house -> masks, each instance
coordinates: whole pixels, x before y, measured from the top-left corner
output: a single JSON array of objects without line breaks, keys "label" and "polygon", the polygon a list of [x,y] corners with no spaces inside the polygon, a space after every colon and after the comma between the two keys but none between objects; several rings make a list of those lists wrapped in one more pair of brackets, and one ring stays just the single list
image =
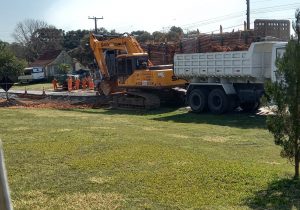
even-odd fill
[{"label": "house", "polygon": [[72,71],[73,61],[72,57],[70,57],[66,51],[62,50],[54,50],[52,51],[48,51],[40,55],[37,60],[36,60],[29,65],[32,67],[43,67],[45,70],[45,74],[46,78],[50,78],[57,74],[58,74],[59,68],[61,64],[68,64]]}]

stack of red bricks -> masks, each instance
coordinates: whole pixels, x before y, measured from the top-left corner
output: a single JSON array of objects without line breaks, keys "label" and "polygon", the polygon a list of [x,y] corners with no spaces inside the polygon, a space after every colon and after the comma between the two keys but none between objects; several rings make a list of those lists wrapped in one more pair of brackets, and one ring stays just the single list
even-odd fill
[{"label": "stack of red bricks", "polygon": [[195,46],[193,50],[189,51],[183,51],[183,53],[194,53],[196,48],[196,52],[202,53],[207,52],[217,52],[230,51],[247,50],[252,42],[255,40],[255,36],[253,31],[239,31],[241,32],[236,32],[221,34],[200,34],[195,44],[193,45]]},{"label": "stack of red bricks", "polygon": [[247,50],[252,42],[254,42],[256,38],[254,32],[255,31],[239,31],[237,32],[228,33],[220,34],[200,34],[195,38],[185,38],[181,40],[177,43],[164,43],[146,44],[142,44],[142,48],[149,54],[149,57],[153,64],[156,65],[168,64],[173,63],[173,58],[175,53],[196,53],[215,52],[236,51]]},{"label": "stack of red bricks", "polygon": [[141,44],[142,48],[149,54],[149,58],[154,65],[160,65],[173,63],[173,59],[176,49],[176,44],[172,43],[159,43],[154,44]]}]

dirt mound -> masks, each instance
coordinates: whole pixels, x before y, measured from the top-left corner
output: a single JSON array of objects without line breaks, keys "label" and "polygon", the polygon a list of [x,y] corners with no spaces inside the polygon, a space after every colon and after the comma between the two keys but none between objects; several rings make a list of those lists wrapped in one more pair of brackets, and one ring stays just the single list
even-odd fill
[{"label": "dirt mound", "polygon": [[44,108],[63,109],[82,108],[92,108],[94,107],[93,104],[86,104],[78,103],[74,104],[69,101],[62,101],[45,99],[37,100],[23,99],[25,98],[15,99],[12,98],[8,100],[4,99],[0,99],[0,107],[19,108]]},{"label": "dirt mound", "polygon": [[20,101],[13,99],[5,100],[7,99],[0,99],[0,107],[9,107],[20,106],[24,106],[24,103]]}]

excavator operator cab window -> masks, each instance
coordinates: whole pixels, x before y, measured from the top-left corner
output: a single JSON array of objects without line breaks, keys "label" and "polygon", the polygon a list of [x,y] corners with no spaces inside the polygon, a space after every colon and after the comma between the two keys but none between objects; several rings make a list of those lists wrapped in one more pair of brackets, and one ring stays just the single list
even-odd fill
[{"label": "excavator operator cab window", "polygon": [[117,69],[118,75],[123,76],[131,75],[135,70],[143,70],[147,69],[148,59],[148,58],[143,56],[143,57],[134,56],[132,57],[122,57],[117,59]]},{"label": "excavator operator cab window", "polygon": [[118,75],[123,76],[131,75],[133,71],[132,64],[132,59],[130,58],[126,58],[127,57],[123,58],[118,58],[117,61],[117,69]]},{"label": "excavator operator cab window", "polygon": [[136,66],[136,70],[143,70],[147,69],[148,62],[148,58],[146,57],[137,57],[135,58]]}]

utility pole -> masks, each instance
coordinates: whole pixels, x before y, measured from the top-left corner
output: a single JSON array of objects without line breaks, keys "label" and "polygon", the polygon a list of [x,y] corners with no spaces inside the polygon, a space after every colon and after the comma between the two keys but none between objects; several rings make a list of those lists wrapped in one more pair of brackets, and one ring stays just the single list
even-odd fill
[{"label": "utility pole", "polygon": [[103,19],[103,15],[101,18],[93,17],[88,17],[88,19],[93,19],[95,24],[95,32],[97,35],[97,20],[99,19]]},{"label": "utility pole", "polygon": [[247,30],[250,30],[250,0],[246,0],[247,4]]}]

